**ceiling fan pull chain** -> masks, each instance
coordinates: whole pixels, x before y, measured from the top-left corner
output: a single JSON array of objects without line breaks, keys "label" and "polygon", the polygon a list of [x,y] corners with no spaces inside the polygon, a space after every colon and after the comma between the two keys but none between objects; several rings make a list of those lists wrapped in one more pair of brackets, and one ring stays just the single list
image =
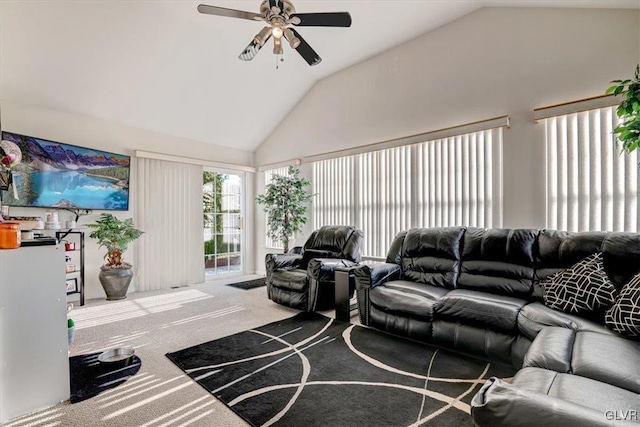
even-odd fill
[{"label": "ceiling fan pull chain", "polygon": [[276,60],[276,70],[279,70],[279,62],[284,62],[284,53],[276,55],[275,54]]}]

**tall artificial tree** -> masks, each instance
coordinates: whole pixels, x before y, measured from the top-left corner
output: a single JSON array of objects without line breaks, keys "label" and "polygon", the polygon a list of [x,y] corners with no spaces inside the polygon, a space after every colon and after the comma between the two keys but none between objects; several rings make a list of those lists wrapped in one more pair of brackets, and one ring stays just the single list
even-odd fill
[{"label": "tall artificial tree", "polygon": [[264,205],[263,209],[267,214],[268,229],[267,233],[268,237],[283,243],[285,254],[289,249],[289,242],[295,233],[300,232],[302,227],[308,221],[306,216],[308,208],[306,204],[311,200],[312,195],[305,189],[311,185],[310,181],[299,176],[300,170],[290,166],[286,176],[275,174],[271,182],[266,185],[265,192],[255,199],[258,204]]},{"label": "tall artificial tree", "polygon": [[606,90],[606,94],[621,95],[624,97],[617,108],[616,112],[622,123],[614,129],[614,133],[622,143],[624,149],[630,153],[635,150],[640,150],[640,63],[636,67],[634,78],[623,80],[616,80],[612,81],[613,85]]}]

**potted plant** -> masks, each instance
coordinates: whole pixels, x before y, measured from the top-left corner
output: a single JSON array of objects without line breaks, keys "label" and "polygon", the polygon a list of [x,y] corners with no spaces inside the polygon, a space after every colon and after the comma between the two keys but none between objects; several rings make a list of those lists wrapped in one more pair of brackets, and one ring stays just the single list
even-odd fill
[{"label": "potted plant", "polygon": [[101,267],[101,271],[99,275],[99,279],[107,296],[107,300],[117,300],[126,298],[126,294],[133,275],[133,269],[131,264],[124,262],[122,257],[123,253],[127,248],[128,244],[140,237],[144,233],[135,228],[132,219],[120,220],[111,214],[103,213],[95,224],[88,224],[88,227],[96,229],[88,236],[97,239],[99,247],[106,247],[107,253],[105,256],[106,264]]},{"label": "potted plant", "polygon": [[69,345],[73,343],[74,343],[75,339],[75,332],[74,334],[75,328],[75,324],[73,320],[74,319],[69,318],[67,319],[68,335],[68,343]]},{"label": "potted plant", "polygon": [[640,148],[640,64],[638,64],[635,71],[635,75],[633,79],[619,80],[612,81],[613,85],[606,90],[605,94],[622,95],[625,97],[617,108],[616,112],[622,123],[612,131],[622,143],[625,150],[630,153]]},{"label": "potted plant", "polygon": [[313,197],[305,190],[311,183],[306,179],[299,176],[299,170],[290,165],[287,176],[275,175],[270,183],[266,185],[265,192],[256,198],[256,202],[264,206],[263,210],[267,213],[268,231],[267,236],[283,243],[285,254],[289,249],[289,242],[294,234],[301,231],[301,227],[306,223],[307,203]]}]

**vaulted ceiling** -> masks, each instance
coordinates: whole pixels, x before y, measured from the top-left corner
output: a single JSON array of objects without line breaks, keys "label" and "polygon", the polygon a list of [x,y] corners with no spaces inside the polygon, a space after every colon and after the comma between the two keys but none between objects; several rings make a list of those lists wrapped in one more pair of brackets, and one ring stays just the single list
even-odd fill
[{"label": "vaulted ceiling", "polygon": [[259,145],[317,81],[482,7],[492,6],[640,8],[639,0],[506,0],[496,1],[474,0],[443,1],[435,0],[293,0],[298,12],[350,11],[353,21],[352,28],[297,28],[324,60],[312,68],[294,51],[285,45],[284,61],[278,64],[270,48],[264,48],[252,62],[237,60],[238,55],[262,27],[262,23],[198,14],[198,3],[258,12],[260,0],[144,1],[64,1],[0,0],[0,101],[92,116],[170,135],[252,151]]}]

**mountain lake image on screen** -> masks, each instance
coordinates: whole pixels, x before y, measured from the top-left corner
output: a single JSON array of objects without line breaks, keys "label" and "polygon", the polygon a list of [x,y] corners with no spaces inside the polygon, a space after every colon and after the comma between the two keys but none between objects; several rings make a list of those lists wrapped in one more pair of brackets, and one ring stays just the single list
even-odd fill
[{"label": "mountain lake image on screen", "polygon": [[16,191],[8,191],[4,193],[3,204],[11,206],[32,207],[53,207],[75,209],[108,210],[128,210],[129,196],[130,157],[98,150],[76,146],[8,132],[2,132],[2,140],[8,140],[18,145],[22,152],[22,162],[12,169],[13,181]]}]

